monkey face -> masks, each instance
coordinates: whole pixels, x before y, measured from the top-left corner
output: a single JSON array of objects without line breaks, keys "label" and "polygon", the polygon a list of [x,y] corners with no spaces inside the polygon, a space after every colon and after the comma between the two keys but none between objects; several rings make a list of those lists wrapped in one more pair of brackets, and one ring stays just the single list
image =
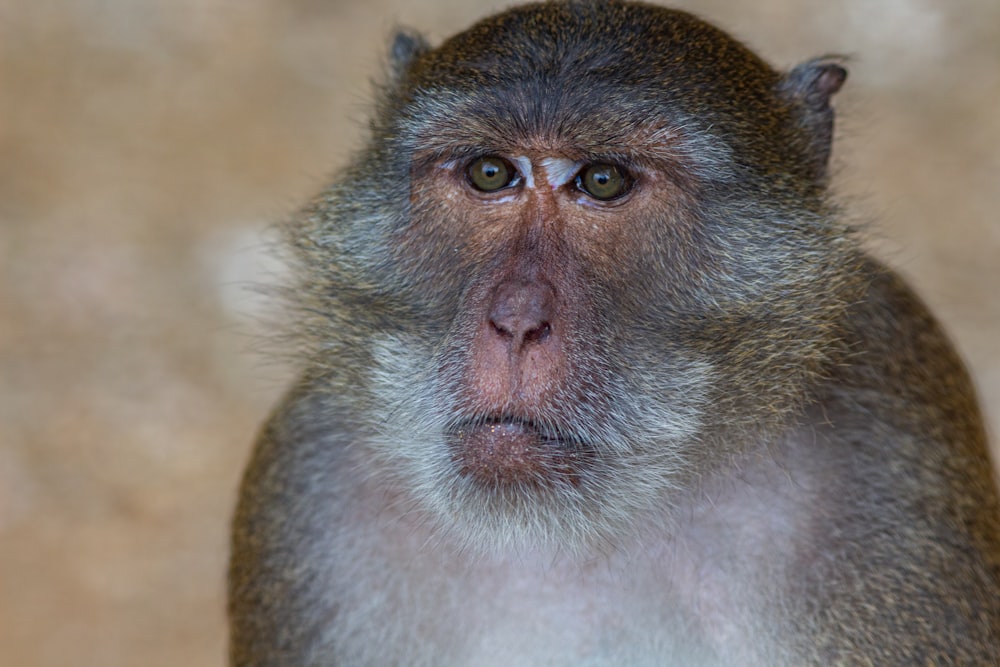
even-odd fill
[{"label": "monkey face", "polygon": [[[339,383],[365,390],[353,408],[370,433],[364,441],[419,511],[477,548],[527,544],[572,548],[606,541],[647,521],[695,467],[703,471],[735,454],[746,430],[764,428],[760,414],[781,416],[804,400],[802,386],[820,371],[849,295],[841,264],[848,258],[843,231],[829,219],[808,158],[808,125],[787,82],[741,45],[687,14],[627,3],[554,3],[524,7],[484,21],[439,49],[407,48],[377,113],[373,144],[305,218],[305,233],[293,240],[313,266],[311,292],[321,294],[328,318],[316,325],[327,355],[367,356],[368,372],[342,371]],[[815,98],[815,90],[799,81],[794,94]],[[630,47],[635,32],[648,47],[640,52]]]},{"label": "monkey face", "polygon": [[[612,444],[625,449],[626,433],[648,429],[645,439],[662,442],[671,435],[693,433],[697,392],[687,378],[695,364],[675,369],[674,380],[689,391],[671,397],[669,415],[649,404],[644,414],[612,417],[631,403],[637,387],[627,387],[636,374],[633,326],[650,326],[640,303],[623,304],[618,296],[631,292],[629,281],[641,280],[642,265],[626,251],[661,246],[650,225],[642,223],[654,208],[661,218],[673,216],[666,200],[681,193],[661,172],[583,155],[577,147],[568,145],[539,148],[523,145],[507,147],[503,153],[467,157],[444,155],[428,161],[416,159],[412,196],[413,218],[398,246],[401,255],[423,253],[428,234],[442,234],[433,247],[464,248],[459,275],[473,276],[454,293],[458,306],[439,369],[454,407],[446,438],[461,472],[488,486],[580,486],[601,450]],[[623,306],[633,312],[622,318]]]},{"label": "monkey face", "polygon": [[670,324],[655,303],[682,305],[659,267],[669,258],[658,249],[687,247],[680,237],[691,232],[683,212],[684,191],[665,171],[614,156],[589,154],[569,142],[466,145],[453,152],[425,146],[411,159],[408,219],[394,230],[391,243],[395,284],[406,284],[432,327],[416,326],[376,341],[374,384],[381,433],[388,435],[382,450],[388,464],[403,465],[405,479],[419,479],[452,517],[465,517],[478,541],[572,545],[609,536],[611,521],[641,511],[623,507],[664,493],[685,471],[681,448],[699,433],[712,373],[710,360],[668,336],[652,338]]}]

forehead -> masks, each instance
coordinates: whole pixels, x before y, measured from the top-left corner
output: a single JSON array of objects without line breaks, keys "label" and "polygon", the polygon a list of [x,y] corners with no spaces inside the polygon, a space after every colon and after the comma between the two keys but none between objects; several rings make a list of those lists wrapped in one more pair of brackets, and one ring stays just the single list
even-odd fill
[{"label": "forehead", "polygon": [[[467,65],[488,75],[505,66],[520,69],[526,64],[532,69],[560,69],[566,64],[572,64],[575,70],[608,69],[640,79],[648,73],[633,66],[675,60],[678,56],[697,59],[716,59],[751,54],[737,42],[713,26],[688,13],[644,4],[604,1],[600,2],[550,2],[519,7],[488,18],[447,40],[442,46],[445,52],[458,55],[457,70]],[[733,51],[723,54],[720,49]]]},{"label": "forehead", "polygon": [[614,85],[670,101],[672,92],[694,90],[717,101],[768,90],[778,75],[750,50],[724,32],[688,13],[654,6],[605,0],[600,2],[550,2],[517,8],[484,20],[424,55],[415,65],[412,80],[417,87],[469,91],[519,82],[527,88],[584,91]]},{"label": "forehead", "polygon": [[527,79],[462,92],[446,89],[429,89],[414,97],[408,109],[413,126],[423,136],[447,144],[480,143],[530,145],[542,149],[575,146],[582,150],[596,150],[631,143],[641,136],[657,137],[682,124],[682,112],[669,110],[628,93],[621,88],[603,90],[604,86],[561,85],[558,81],[541,82]]},{"label": "forehead", "polygon": [[407,77],[403,115],[410,134],[433,138],[443,144],[535,145],[542,151],[609,152],[618,147],[635,147],[637,140],[655,144],[685,136],[709,137],[712,128],[752,124],[756,112],[765,115],[778,75],[739,42],[689,14],[652,6],[613,2],[553,2],[519,8],[483,21],[418,58]]}]

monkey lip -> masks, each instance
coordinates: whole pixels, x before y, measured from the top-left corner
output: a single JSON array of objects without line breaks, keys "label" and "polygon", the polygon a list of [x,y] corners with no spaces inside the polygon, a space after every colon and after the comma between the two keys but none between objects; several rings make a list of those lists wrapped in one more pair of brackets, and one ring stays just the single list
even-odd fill
[{"label": "monkey lip", "polygon": [[529,419],[513,417],[465,419],[448,429],[447,437],[453,456],[462,473],[482,483],[493,486],[516,484],[548,484],[559,481],[579,485],[581,469],[590,458],[590,449],[579,440],[554,429],[544,427]]}]

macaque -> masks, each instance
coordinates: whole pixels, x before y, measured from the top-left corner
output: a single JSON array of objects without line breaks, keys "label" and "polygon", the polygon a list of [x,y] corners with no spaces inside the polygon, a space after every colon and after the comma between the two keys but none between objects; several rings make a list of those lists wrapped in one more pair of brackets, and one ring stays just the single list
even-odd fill
[{"label": "macaque", "polygon": [[834,117],[831,101],[848,76],[840,58],[817,58],[781,73],[719,29],[687,13],[626,0],[568,0],[521,6],[488,18],[435,47],[409,30],[395,36],[364,148],[285,229],[293,258],[288,317],[302,359],[299,379],[263,428],[243,483],[235,522],[230,577],[231,663],[236,666],[566,666],[1000,665],[1000,511],[982,421],[968,374],[931,314],[896,274],[869,256],[827,187]]}]

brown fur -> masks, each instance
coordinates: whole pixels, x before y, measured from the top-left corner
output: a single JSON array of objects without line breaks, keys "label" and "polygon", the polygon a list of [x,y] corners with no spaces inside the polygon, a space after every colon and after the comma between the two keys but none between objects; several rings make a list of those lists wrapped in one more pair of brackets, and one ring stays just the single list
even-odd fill
[{"label": "brown fur", "polygon": [[[933,318],[895,275],[866,256],[826,192],[835,94],[847,75],[836,58],[817,59],[780,74],[723,32],[685,13],[614,0],[531,4],[491,17],[433,49],[412,32],[398,35],[372,123],[369,145],[287,230],[298,278],[288,290],[303,361],[302,379],[266,425],[247,471],[236,516],[230,577],[231,657],[233,665],[538,664],[829,665],[1000,664],[1000,517],[982,423],[969,377]],[[601,203],[570,182],[548,187],[561,168],[610,162],[629,172],[635,186],[619,199]],[[509,188],[487,193],[472,187],[464,169],[482,155],[506,160],[519,176]]]}]

